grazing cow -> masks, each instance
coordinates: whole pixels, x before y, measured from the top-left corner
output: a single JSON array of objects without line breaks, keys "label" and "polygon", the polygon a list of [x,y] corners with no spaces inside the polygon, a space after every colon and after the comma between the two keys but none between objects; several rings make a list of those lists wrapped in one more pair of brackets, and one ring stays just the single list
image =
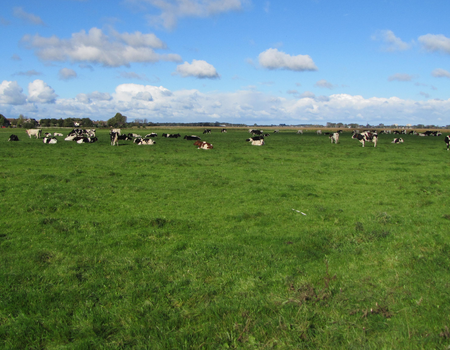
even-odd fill
[{"label": "grazing cow", "polygon": [[274,130],[273,134],[274,133],[279,133],[279,130]]},{"label": "grazing cow", "polygon": [[41,137],[41,131],[43,130],[39,129],[27,129],[26,131],[28,135],[30,138],[30,140],[32,136],[36,136],[34,137],[39,138]]},{"label": "grazing cow", "polygon": [[54,135],[54,136],[58,136],[62,137],[63,135],[64,134],[55,132]]},{"label": "grazing cow", "polygon": [[227,133],[227,129],[223,129],[222,128],[221,133]]},{"label": "grazing cow", "polygon": [[146,135],[145,134],[145,138],[157,137],[157,133],[151,133]]},{"label": "grazing cow", "polygon": [[147,138],[143,138],[145,139],[135,139],[140,141],[137,142],[138,145],[154,145],[156,142],[151,139]]},{"label": "grazing cow", "polygon": [[303,130],[297,130],[297,134],[303,134]]},{"label": "grazing cow", "polygon": [[19,141],[19,139],[17,135],[12,134],[9,138],[8,141]]},{"label": "grazing cow", "polygon": [[336,133],[332,133],[329,137],[331,141],[331,143],[335,143],[335,144],[339,143],[339,137],[340,135],[337,131]]},{"label": "grazing cow", "polygon": [[401,138],[394,138],[392,142],[391,143],[395,144],[402,143],[405,141]]},{"label": "grazing cow", "polygon": [[203,141],[197,141],[193,144],[196,146],[198,146],[198,149],[213,149],[213,145],[210,143]]},{"label": "grazing cow", "polygon": [[447,135],[444,140],[446,144],[447,147],[447,151],[449,151],[450,145],[450,135]]},{"label": "grazing cow", "polygon": [[44,139],[43,137],[43,143],[46,144],[55,144],[57,143],[57,139],[53,137],[54,138],[49,137],[45,137]]},{"label": "grazing cow", "polygon": [[203,132],[203,134],[211,134],[211,129],[205,129]]},{"label": "grazing cow", "polygon": [[184,139],[189,140],[201,140],[201,138],[195,135],[189,135],[191,136],[185,135]]},{"label": "grazing cow", "polygon": [[119,136],[119,132],[115,132],[111,131],[110,134],[111,145],[117,145],[118,147],[119,143],[118,145]]},{"label": "grazing cow", "polygon": [[357,139],[358,140],[362,143],[362,147],[366,146],[365,145],[365,142],[373,142],[375,148],[377,145],[378,136],[376,133],[372,133],[367,131],[365,131],[361,133],[354,133],[352,136],[353,139]]},{"label": "grazing cow", "polygon": [[262,140],[255,140],[251,142],[251,144],[257,146],[261,146],[265,144],[264,139],[260,139]]},{"label": "grazing cow", "polygon": [[322,131],[321,130],[317,130],[317,135],[321,135],[322,133]]}]

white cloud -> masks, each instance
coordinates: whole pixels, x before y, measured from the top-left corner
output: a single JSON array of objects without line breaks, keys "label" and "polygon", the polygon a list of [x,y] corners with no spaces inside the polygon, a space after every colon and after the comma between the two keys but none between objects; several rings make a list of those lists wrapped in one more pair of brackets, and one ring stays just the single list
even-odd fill
[{"label": "white cloud", "polygon": [[143,34],[139,32],[120,34],[114,31],[111,36],[104,34],[102,30],[95,27],[90,29],[88,33],[83,30],[77,33],[74,33],[70,39],[61,39],[55,36],[47,38],[42,37],[38,34],[32,36],[27,34],[22,38],[22,42],[26,44],[28,49],[34,49],[38,57],[45,61],[56,61],[63,62],[67,61],[76,62],[101,64],[108,67],[129,66],[132,62],[149,63],[161,61],[166,61],[181,62],[181,57],[176,54],[157,54],[154,49],[166,48],[164,44],[152,34]]},{"label": "white cloud", "polygon": [[13,15],[18,18],[30,24],[37,25],[46,25],[40,17],[30,13],[25,12],[22,7],[14,7],[13,10]]},{"label": "white cloud", "polygon": [[148,19],[151,24],[157,26],[162,26],[168,29],[174,29],[176,26],[179,19],[186,17],[200,17],[204,18],[223,13],[241,10],[245,1],[247,0],[168,0],[164,1],[158,0],[128,0],[129,2],[142,3],[147,3],[157,8],[161,11],[161,15],[149,15]]},{"label": "white cloud", "polygon": [[[203,93],[197,90],[185,90],[171,91],[161,86],[130,84],[122,84],[117,86],[113,94],[96,92],[89,94],[79,94],[76,98],[56,99],[54,104],[41,105],[55,97],[53,90],[41,81],[36,91],[41,91],[37,99],[30,89],[30,103],[26,103],[20,87],[14,82],[3,82],[0,86],[0,92],[10,89],[11,94],[0,93],[0,102],[6,104],[1,107],[10,114],[15,115],[26,112],[27,116],[40,119],[44,113],[47,118],[74,117],[88,117],[94,120],[107,120],[119,110],[130,118],[148,118],[156,122],[197,122],[201,120],[208,120],[250,124],[304,124],[323,123],[327,121],[350,123],[361,119],[372,124],[383,123],[414,124],[423,123],[441,125],[440,119],[445,121],[450,112],[450,99],[445,100],[429,99],[422,101],[401,99],[396,97],[386,98],[366,98],[357,95],[337,94],[326,96],[317,96],[307,91],[300,95],[284,98],[250,89],[227,93]],[[47,96],[41,94],[47,90]]]},{"label": "white cloud", "polygon": [[389,76],[388,81],[397,81],[406,82],[410,81],[415,77],[413,76],[408,74],[402,73],[396,73],[396,74]]},{"label": "white cloud", "polygon": [[220,77],[213,65],[210,64],[205,61],[201,60],[196,60],[194,59],[190,65],[187,61],[177,66],[176,73],[181,75],[183,77],[187,77],[191,76],[202,79],[206,78],[211,79],[215,79]]},{"label": "white cloud", "polygon": [[271,48],[259,54],[259,61],[260,65],[271,70],[276,69],[283,69],[297,71],[314,71],[318,69],[315,64],[309,55],[302,55],[292,56],[276,49]]},{"label": "white cloud", "polygon": [[51,88],[48,84],[41,80],[37,79],[29,83],[28,88],[29,95],[28,100],[29,102],[44,103],[54,103],[57,97],[57,96],[53,88]]},{"label": "white cloud", "polygon": [[333,84],[329,82],[324,79],[322,79],[318,81],[315,83],[316,88],[317,87],[325,88],[329,89],[333,89],[334,87],[334,85]]},{"label": "white cloud", "polygon": [[77,77],[77,73],[73,70],[68,68],[63,68],[59,70],[59,79],[64,80],[69,80]]},{"label": "white cloud", "polygon": [[16,81],[3,81],[0,85],[0,104],[18,105],[22,105],[26,103],[26,96],[22,93],[23,89],[20,87]]},{"label": "white cloud", "polygon": [[441,34],[437,35],[431,34],[425,34],[427,35],[420,36],[418,39],[420,43],[421,43],[425,50],[433,52],[438,51],[440,51],[445,53],[450,54],[450,38],[448,38]]},{"label": "white cloud", "polygon": [[433,77],[443,77],[450,78],[450,72],[447,71],[443,69],[440,68],[433,70],[432,73],[431,73]]},{"label": "white cloud", "polygon": [[373,36],[372,37],[373,40],[381,40],[385,43],[385,47],[383,49],[390,52],[407,50],[411,48],[411,45],[407,43],[402,41],[400,38],[396,37],[394,33],[390,30],[381,30]]}]

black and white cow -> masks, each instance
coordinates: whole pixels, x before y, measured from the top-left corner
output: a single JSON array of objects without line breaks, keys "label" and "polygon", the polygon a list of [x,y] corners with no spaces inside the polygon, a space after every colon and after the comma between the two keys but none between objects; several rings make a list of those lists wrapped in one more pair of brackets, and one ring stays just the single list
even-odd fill
[{"label": "black and white cow", "polygon": [[221,133],[227,133],[227,128],[226,130],[225,128],[221,130]]},{"label": "black and white cow", "polygon": [[245,140],[248,142],[252,142],[255,141],[264,140],[264,136],[254,136]]},{"label": "black and white cow", "polygon": [[449,151],[450,145],[450,135],[447,135],[444,139],[445,142],[447,147],[447,151]]},{"label": "black and white cow", "polygon": [[185,135],[184,139],[189,140],[201,140],[201,138],[195,135]]},{"label": "black and white cow", "polygon": [[335,133],[333,133],[329,135],[329,137],[331,141],[331,143],[335,143],[335,144],[339,143],[339,138],[340,134],[337,132]]},{"label": "black and white cow", "polygon": [[43,138],[43,143],[46,144],[55,144],[57,143],[57,139],[53,137],[54,138],[50,137],[47,137]]},{"label": "black and white cow", "polygon": [[171,138],[177,138],[182,136],[178,133],[179,134],[170,134],[164,133],[163,132],[162,137]]},{"label": "black and white cow", "polygon": [[115,132],[111,131],[110,134],[111,145],[117,145],[118,147],[119,143],[118,145],[119,136],[119,132]]},{"label": "black and white cow", "polygon": [[134,141],[139,140],[138,142],[135,142],[139,145],[153,145],[157,143],[151,139],[147,138],[142,139],[141,137],[141,139],[137,139]]},{"label": "black and white cow", "polygon": [[203,134],[211,134],[211,129],[205,129],[203,132]]},{"label": "black and white cow", "polygon": [[99,140],[98,139],[97,137],[81,137],[75,141],[79,144],[86,143],[93,143]]},{"label": "black and white cow", "polygon": [[263,130],[249,129],[249,132],[253,135],[261,135],[263,134]]},{"label": "black and white cow", "polygon": [[354,133],[352,136],[353,139],[356,139],[362,143],[362,147],[366,146],[365,145],[365,142],[373,142],[375,148],[377,145],[378,135],[375,133],[365,131],[361,133]]},{"label": "black and white cow", "polygon": [[19,139],[17,135],[13,134],[9,137],[8,141],[19,141]]},{"label": "black and white cow", "polygon": [[157,137],[157,133],[151,133],[146,135],[145,134],[145,138]]},{"label": "black and white cow", "polygon": [[397,144],[402,143],[405,141],[401,138],[394,138],[392,142],[390,143]]}]

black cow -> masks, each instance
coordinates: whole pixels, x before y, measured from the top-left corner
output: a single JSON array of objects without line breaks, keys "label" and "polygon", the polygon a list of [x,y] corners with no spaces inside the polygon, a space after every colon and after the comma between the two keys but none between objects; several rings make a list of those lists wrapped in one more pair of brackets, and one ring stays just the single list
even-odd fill
[{"label": "black cow", "polygon": [[195,135],[189,135],[191,136],[185,135],[184,139],[189,140],[201,140],[201,138]]},{"label": "black cow", "polygon": [[8,141],[19,141],[19,139],[17,135],[12,134],[9,138]]}]

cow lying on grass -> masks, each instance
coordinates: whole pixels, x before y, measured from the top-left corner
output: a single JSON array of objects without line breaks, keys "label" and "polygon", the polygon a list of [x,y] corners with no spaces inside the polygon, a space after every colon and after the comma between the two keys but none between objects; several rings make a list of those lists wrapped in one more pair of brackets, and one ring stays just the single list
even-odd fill
[{"label": "cow lying on grass", "polygon": [[135,143],[138,145],[152,145],[156,144],[156,142],[149,138],[138,138],[134,140],[134,144]]},{"label": "cow lying on grass", "polygon": [[17,135],[12,134],[9,138],[8,141],[19,141],[19,139]]},{"label": "cow lying on grass", "polygon": [[43,138],[43,143],[46,144],[55,144],[57,143],[57,139],[53,137],[54,138],[50,137],[47,137]]},{"label": "cow lying on grass", "polygon": [[193,144],[196,146],[198,146],[198,149],[213,149],[213,145],[210,143],[203,141],[197,141]]},{"label": "cow lying on grass", "polygon": [[402,143],[405,141],[401,138],[394,138],[394,140],[390,143],[397,144]]}]

